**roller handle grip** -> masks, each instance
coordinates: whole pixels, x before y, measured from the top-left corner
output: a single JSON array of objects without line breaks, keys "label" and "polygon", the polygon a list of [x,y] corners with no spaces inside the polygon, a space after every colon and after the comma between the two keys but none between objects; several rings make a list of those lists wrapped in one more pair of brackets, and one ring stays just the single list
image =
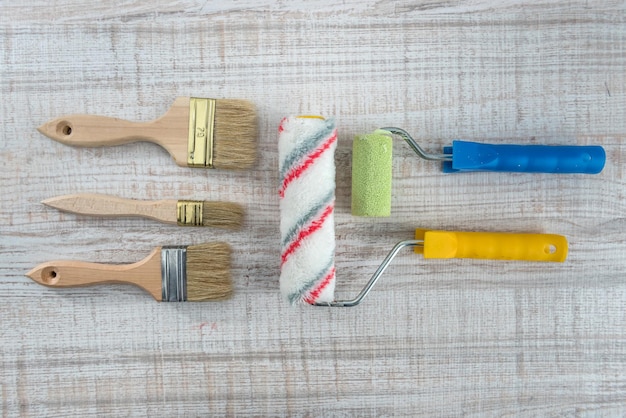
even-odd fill
[{"label": "roller handle grip", "polygon": [[453,142],[451,149],[452,161],[444,164],[444,172],[465,171],[525,172],[530,173],[569,173],[596,174],[601,172],[604,167],[607,155],[601,146],[559,146],[537,145],[503,145],[485,144],[458,140]]},{"label": "roller handle grip", "polygon": [[477,232],[433,231],[425,231],[423,253],[425,258],[463,258],[554,262],[563,262],[567,258],[568,244],[565,236],[550,234],[529,234],[507,233]]}]

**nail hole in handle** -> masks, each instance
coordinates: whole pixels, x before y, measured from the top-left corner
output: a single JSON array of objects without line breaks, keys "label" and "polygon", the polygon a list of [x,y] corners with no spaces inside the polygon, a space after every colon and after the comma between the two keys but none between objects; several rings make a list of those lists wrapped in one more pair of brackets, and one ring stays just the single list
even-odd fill
[{"label": "nail hole in handle", "polygon": [[41,274],[41,278],[42,282],[49,285],[53,285],[57,283],[60,279],[60,276],[57,270],[53,267],[48,267],[44,269],[43,269]]},{"label": "nail hole in handle", "polygon": [[68,136],[72,134],[73,129],[70,123],[66,121],[60,121],[57,125],[57,126],[56,130],[58,135]]}]

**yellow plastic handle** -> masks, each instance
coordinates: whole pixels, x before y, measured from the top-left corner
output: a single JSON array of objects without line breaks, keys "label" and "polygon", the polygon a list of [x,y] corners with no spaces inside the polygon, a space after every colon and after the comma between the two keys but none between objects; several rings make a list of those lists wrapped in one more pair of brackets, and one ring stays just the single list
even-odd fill
[{"label": "yellow plastic handle", "polygon": [[506,260],[540,261],[547,262],[564,262],[568,252],[568,242],[564,236],[551,234],[494,233],[488,232],[424,231],[416,230],[416,238],[424,240],[423,254],[425,258],[464,258]]}]

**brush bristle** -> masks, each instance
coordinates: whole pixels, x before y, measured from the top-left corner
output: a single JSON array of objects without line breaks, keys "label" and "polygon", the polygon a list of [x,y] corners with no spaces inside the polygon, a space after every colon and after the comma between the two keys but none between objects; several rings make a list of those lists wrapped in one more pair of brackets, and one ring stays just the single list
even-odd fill
[{"label": "brush bristle", "polygon": [[202,221],[203,226],[218,227],[228,229],[239,229],[243,223],[244,210],[242,206],[238,204],[229,202],[212,202],[207,201],[203,202]]},{"label": "brush bristle", "polygon": [[217,99],[216,103],[214,125],[214,167],[222,169],[243,169],[251,167],[256,162],[257,144],[257,116],[254,104],[246,100],[232,99]]},{"label": "brush bristle", "polygon": [[186,256],[187,286],[187,301],[206,301],[227,299],[232,295],[232,286],[230,270],[231,258],[231,250],[229,244],[218,242],[198,245],[188,246]]}]

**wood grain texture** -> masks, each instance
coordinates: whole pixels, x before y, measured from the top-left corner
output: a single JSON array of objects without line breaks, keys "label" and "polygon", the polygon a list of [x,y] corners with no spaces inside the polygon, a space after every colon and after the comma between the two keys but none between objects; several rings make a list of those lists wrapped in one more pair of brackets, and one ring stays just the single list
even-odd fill
[{"label": "wood grain texture", "polygon": [[[422,1],[270,2],[129,1],[103,2],[37,0],[27,5],[0,3],[0,186],[4,197],[0,202],[0,396],[2,416],[200,416],[204,415],[611,416],[626,415],[626,46],[625,1]],[[571,246],[567,262],[561,265],[465,260],[426,260],[408,251],[401,253],[363,305],[352,309],[292,308],[280,299],[276,129],[281,117],[304,112],[336,117],[339,129],[336,218],[338,297],[355,295],[396,241],[413,237],[414,228],[555,233],[567,236]],[[180,96],[249,98],[259,109],[259,161],[250,171],[212,171],[178,167],[161,147],[146,143],[94,149],[68,147],[41,136],[35,127],[64,114],[100,114],[130,120],[155,120]],[[418,160],[405,143],[395,142],[391,218],[363,219],[350,216],[350,152],[353,135],[394,124],[410,131],[425,149],[436,151],[456,138],[497,143],[603,145],[607,152],[607,167],[597,176],[476,173],[444,175],[436,164]],[[51,258],[126,263],[142,259],[155,246],[194,244],[207,241],[228,241],[233,247],[234,298],[211,304],[157,304],[141,290],[119,285],[60,290],[40,286],[23,275],[35,265]],[[248,214],[242,231],[184,229],[140,219],[95,219],[65,214],[39,204],[42,199],[72,193],[105,193],[127,198],[221,200],[242,203]]]},{"label": "wood grain texture", "polygon": [[138,141],[148,141],[159,145],[169,152],[176,163],[184,167],[188,166],[187,156],[188,156],[187,140],[189,129],[189,97],[178,97],[164,115],[152,121],[146,122],[136,122],[98,115],[64,115],[42,124],[38,129],[41,134],[66,145],[84,147],[92,147],[121,145]]},{"label": "wood grain texture", "polygon": [[147,292],[158,301],[162,301],[162,284],[161,277],[162,271],[161,248],[157,247],[149,255],[139,262],[127,264],[106,264],[67,260],[49,261],[38,265],[25,275],[37,283],[54,288],[74,287],[109,284],[132,284],[141,288]]},{"label": "wood grain texture", "polygon": [[54,208],[71,213],[82,214],[103,217],[124,217],[133,216],[147,218],[170,224],[177,224],[177,200],[163,200],[153,201],[122,198],[114,196],[91,193],[79,194],[58,196],[43,200],[41,203]]}]

